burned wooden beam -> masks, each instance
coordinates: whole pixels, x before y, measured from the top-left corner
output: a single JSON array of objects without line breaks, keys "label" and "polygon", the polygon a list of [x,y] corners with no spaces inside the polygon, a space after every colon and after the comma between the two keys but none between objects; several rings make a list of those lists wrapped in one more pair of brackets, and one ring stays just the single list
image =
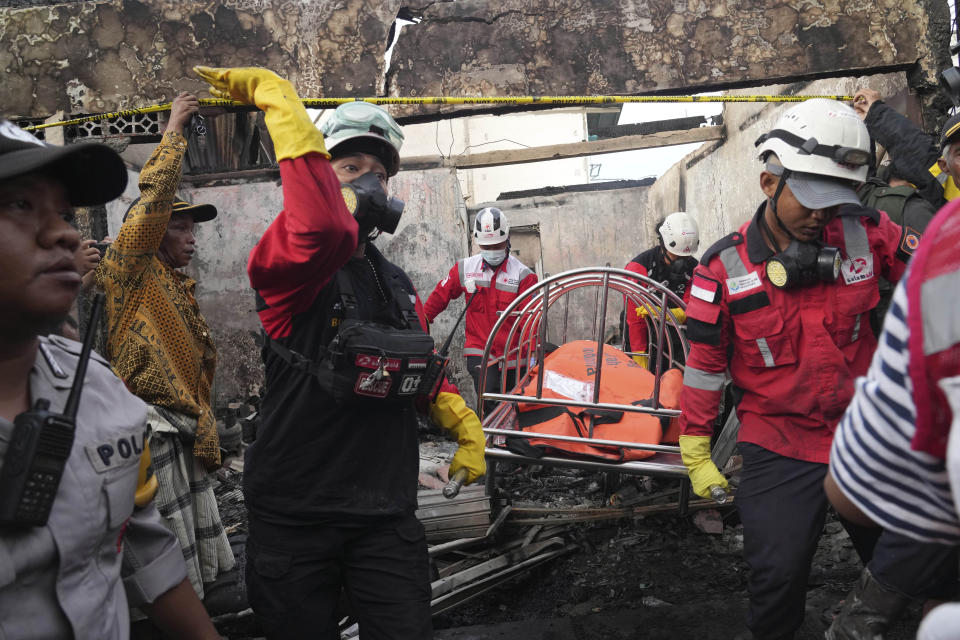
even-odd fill
[{"label": "burned wooden beam", "polygon": [[627,136],[648,135],[663,132],[688,130],[710,125],[720,125],[723,119],[718,116],[709,118],[702,116],[689,117],[621,125],[588,127],[588,134],[595,136],[599,139],[609,139]]}]

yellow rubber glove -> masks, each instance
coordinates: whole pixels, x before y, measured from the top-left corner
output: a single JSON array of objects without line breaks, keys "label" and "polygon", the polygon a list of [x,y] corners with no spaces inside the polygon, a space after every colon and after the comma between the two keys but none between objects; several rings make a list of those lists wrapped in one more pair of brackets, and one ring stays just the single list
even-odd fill
[{"label": "yellow rubber glove", "polygon": [[[669,310],[675,317],[678,323],[684,323],[686,320],[686,314],[684,310],[680,308],[669,308]],[[649,313],[648,309],[643,306],[637,306],[637,317],[647,317]],[[659,308],[655,307],[653,309],[655,314],[659,315]]]},{"label": "yellow rubber glove", "polygon": [[467,470],[466,484],[471,483],[485,474],[486,469],[484,453],[485,439],[478,416],[467,407],[459,395],[447,392],[440,392],[430,409],[431,418],[438,424],[455,435],[460,445],[451,463],[449,473],[452,478],[460,468]]},{"label": "yellow rubber glove", "polygon": [[683,463],[688,468],[689,476],[694,493],[703,498],[712,498],[710,488],[715,485],[727,490],[729,485],[726,479],[717,468],[710,456],[710,436],[692,436],[682,435],[678,439]]},{"label": "yellow rubber glove", "polygon": [[635,355],[631,357],[638,365],[647,370],[649,366],[649,360],[648,356],[639,355]]},{"label": "yellow rubber glove", "polygon": [[322,133],[314,126],[292,84],[270,70],[254,67],[220,68],[196,66],[193,71],[211,85],[210,94],[222,98],[229,98],[259,107],[265,114],[265,122],[273,142],[277,160],[296,158],[311,152],[321,153],[329,158]]}]

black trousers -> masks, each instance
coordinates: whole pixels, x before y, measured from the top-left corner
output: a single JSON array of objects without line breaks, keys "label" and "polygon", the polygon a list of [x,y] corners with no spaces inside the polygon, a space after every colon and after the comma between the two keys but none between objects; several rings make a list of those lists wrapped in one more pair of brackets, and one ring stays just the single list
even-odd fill
[{"label": "black trousers", "polygon": [[868,566],[875,579],[887,588],[914,599],[921,600],[929,599],[950,600],[955,599],[958,593],[958,565],[960,550],[957,546],[924,543],[889,530],[883,530],[876,543]]},{"label": "black trousers", "polygon": [[[492,393],[500,392],[501,388],[500,386],[502,369],[500,364],[490,364],[487,369],[484,391]],[[466,364],[473,381],[478,400],[477,409],[479,411],[481,367],[482,356],[466,356]],[[507,392],[515,386],[516,368],[511,368],[507,370],[506,388]],[[496,402],[490,401],[484,402],[484,414],[486,415],[495,408]]]},{"label": "black trousers", "polygon": [[[744,529],[744,558],[750,570],[748,581],[749,603],[746,622],[754,637],[759,640],[792,638],[804,619],[807,586],[811,565],[824,524],[828,505],[823,483],[829,465],[802,461],[785,457],[753,444],[741,442],[738,447],[743,458],[743,469],[736,502]],[[857,533],[848,529],[852,537]]]},{"label": "black trousers", "polygon": [[424,640],[432,638],[430,569],[423,526],[412,514],[361,524],[288,526],[265,522],[250,514],[246,572],[248,599],[268,639],[305,639],[338,640],[339,601],[343,594],[365,640]]}]

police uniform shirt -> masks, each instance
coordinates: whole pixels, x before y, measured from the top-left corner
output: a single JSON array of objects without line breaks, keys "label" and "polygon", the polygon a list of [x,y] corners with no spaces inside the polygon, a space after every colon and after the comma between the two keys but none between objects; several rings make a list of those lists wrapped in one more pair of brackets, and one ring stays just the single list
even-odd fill
[{"label": "police uniform shirt", "polygon": [[[41,527],[13,527],[0,524],[0,638],[62,639],[67,638],[127,639],[129,634],[129,607],[151,602],[186,578],[183,558],[174,535],[165,528],[153,503],[135,511],[134,502],[140,458],[146,433],[146,404],[131,394],[99,355],[91,354],[79,406],[75,438],[47,524]],[[80,353],[80,343],[53,336],[42,339],[30,377],[30,406],[39,398],[49,399],[53,413],[63,411]],[[0,417],[0,466],[5,456],[14,426],[11,422]]]}]

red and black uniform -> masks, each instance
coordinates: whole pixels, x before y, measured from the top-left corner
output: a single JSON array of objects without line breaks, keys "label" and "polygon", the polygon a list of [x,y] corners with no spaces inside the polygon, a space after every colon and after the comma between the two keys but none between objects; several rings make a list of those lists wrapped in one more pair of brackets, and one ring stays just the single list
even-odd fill
[{"label": "red and black uniform", "polygon": [[[689,297],[689,284],[697,263],[696,259],[682,256],[675,258],[670,264],[666,264],[666,255],[662,246],[657,246],[643,252],[634,258],[625,266],[625,270],[647,277],[657,282],[665,282],[668,289],[682,299],[686,303]],[[624,309],[628,331],[627,351],[646,352],[649,345],[647,320],[638,313],[637,305],[629,304]]]},{"label": "red and black uniform", "polygon": [[820,282],[800,288],[780,289],[768,282],[764,263],[775,254],[764,241],[759,221],[766,208],[763,204],[750,222],[708,249],[694,273],[687,310],[687,334],[692,344],[685,370],[680,419],[683,435],[712,436],[727,371],[743,396],[736,409],[741,423],[739,440],[745,466],[736,500],[744,526],[744,554],[751,571],[748,587],[751,597],[747,623],[756,638],[790,637],[803,620],[806,580],[828,504],[822,486],[834,430],[854,392],[854,379],[866,372],[877,343],[869,322],[869,313],[879,300],[878,275],[894,283],[900,279],[911,251],[900,229],[881,211],[847,206],[823,229],[822,242],[840,248],[843,260],[840,278],[835,282]]},{"label": "red and black uniform", "polygon": [[[413,399],[403,404],[371,402],[337,404],[312,374],[293,367],[269,344],[264,347],[265,382],[259,438],[246,450],[244,493],[250,518],[247,575],[250,600],[262,622],[278,636],[301,633],[322,636],[317,627],[333,616],[343,583],[353,604],[379,612],[366,628],[373,638],[429,638],[429,567],[423,529],[414,516],[419,459],[416,416]],[[337,178],[324,155],[313,153],[280,162],[285,206],[250,254],[247,272],[258,299],[258,314],[269,339],[307,358],[315,358],[333,339],[343,315],[337,272],[342,270],[348,276],[360,320],[371,320],[401,328],[409,324],[397,301],[403,295],[414,301],[422,330],[427,326],[411,280],[368,242],[364,257],[351,257],[357,246],[357,224],[345,207]]]},{"label": "red and black uniform", "polygon": [[[480,253],[458,261],[451,269],[448,275],[436,286],[423,307],[430,322],[446,309],[450,302],[464,294],[467,280],[473,280],[476,285],[476,291],[465,316],[465,339],[464,352],[468,368],[479,396],[480,363],[485,345],[499,316],[521,293],[537,283],[537,275],[513,255],[508,255],[500,265],[493,267],[484,261]],[[498,358],[504,355],[508,330],[502,330],[491,348],[490,358]],[[499,386],[500,366],[490,366],[486,381],[486,390],[491,391]],[[504,362],[509,369],[516,368],[516,355],[512,355]],[[508,379],[508,387],[513,384]]]}]

